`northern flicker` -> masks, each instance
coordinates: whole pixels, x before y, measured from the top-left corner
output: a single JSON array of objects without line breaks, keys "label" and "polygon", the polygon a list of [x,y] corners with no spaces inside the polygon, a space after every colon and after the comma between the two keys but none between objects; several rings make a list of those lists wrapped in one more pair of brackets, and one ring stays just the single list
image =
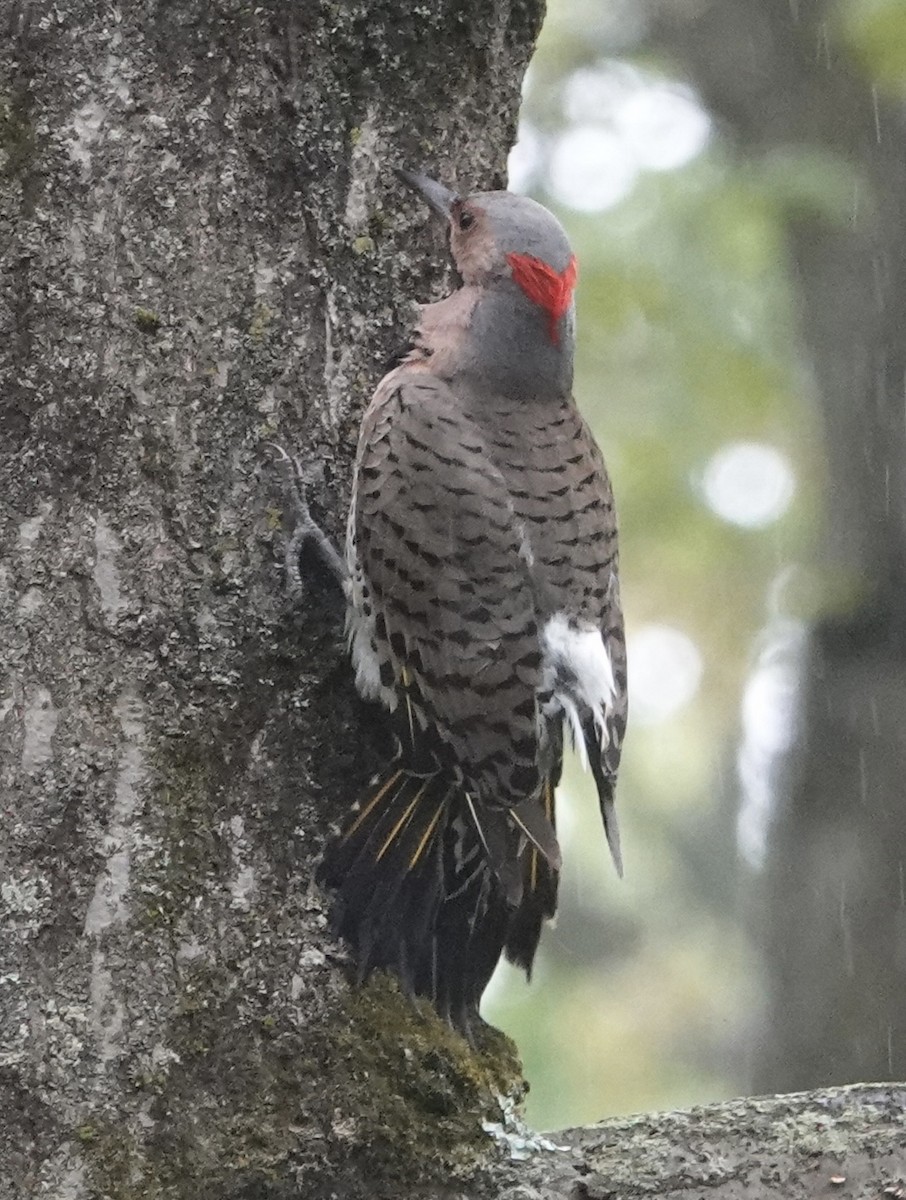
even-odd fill
[{"label": "northern flicker", "polygon": [[363,977],[376,967],[393,971],[408,992],[429,997],[440,1013],[466,1032],[501,953],[530,973],[543,924],[555,914],[560,863],[554,812],[566,729],[594,775],[609,849],[622,871],[613,790],[626,720],[625,648],[617,569],[617,533],[611,488],[600,452],[572,397],[576,261],[560,222],[533,200],[503,191],[460,195],[421,175],[398,173],[449,225],[451,251],[463,285],[445,300],[423,306],[416,331],[378,386],[362,422],[347,535],[347,626],[358,689],[390,710],[398,742],[397,756],[363,796],[325,853],[318,879],[334,893],[337,930],[351,946]]}]

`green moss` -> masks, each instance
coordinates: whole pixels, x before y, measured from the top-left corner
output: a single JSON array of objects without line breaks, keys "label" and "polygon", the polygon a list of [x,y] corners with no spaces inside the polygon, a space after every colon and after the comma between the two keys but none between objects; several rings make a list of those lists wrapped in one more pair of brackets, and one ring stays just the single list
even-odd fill
[{"label": "green moss", "polygon": [[366,1147],[374,1169],[406,1179],[424,1171],[425,1161],[436,1161],[445,1176],[471,1170],[488,1154],[489,1142],[480,1125],[483,1118],[499,1116],[499,1096],[520,1093],[524,1087],[515,1048],[505,1036],[487,1026],[480,1032],[478,1052],[446,1024],[425,1001],[412,1002],[402,996],[394,978],[377,974],[365,987],[349,990],[344,1009],[328,1036],[328,1068],[333,1079],[343,1078],[346,1095],[335,1098],[340,1107],[345,1103],[358,1126],[357,1142]]},{"label": "green moss", "polygon": [[358,257],[375,251],[375,241],[369,236],[358,236],[353,242],[353,251]]},{"label": "green moss", "polygon": [[191,1200],[200,1195],[217,1195],[240,1175],[258,1181],[283,1181],[315,1152],[321,1170],[327,1161],[356,1180],[381,1179],[380,1196],[409,1194],[416,1184],[470,1177],[494,1154],[493,1143],[481,1129],[482,1118],[499,1118],[498,1095],[521,1085],[513,1048],[504,1036],[486,1031],[477,1054],[426,1005],[407,1002],[392,979],[381,977],[349,994],[327,1026],[302,1031],[279,1013],[268,1013],[253,1023],[241,1014],[232,971],[200,963],[191,965],[186,997],[168,1028],[168,1045],[175,1056],[163,1091],[157,1093],[149,1113],[155,1123],[153,1144],[146,1148],[141,1177],[125,1168],[141,1154],[126,1126],[115,1129],[96,1123],[80,1139],[92,1186],[110,1200]]},{"label": "green moss", "polygon": [[215,787],[210,770],[202,760],[187,752],[171,754],[158,760],[156,767],[162,782],[157,794],[154,813],[159,850],[145,867],[139,891],[144,903],[143,920],[149,927],[173,926],[179,917],[204,890],[206,879],[220,876],[226,867],[227,854],[219,830],[221,823]]},{"label": "green moss", "polygon": [[88,1178],[93,1187],[91,1195],[103,1196],[105,1200],[163,1200],[164,1195],[139,1167],[143,1160],[129,1132],[109,1124],[92,1125],[92,1137],[86,1141],[79,1132],[84,1126],[75,1131],[81,1142],[82,1155],[88,1167]]},{"label": "green moss", "polygon": [[[300,1129],[319,1129],[329,1157],[338,1162],[355,1155],[357,1175],[397,1180],[401,1187],[425,1177],[426,1162],[444,1179],[473,1172],[494,1149],[480,1122],[501,1115],[498,1097],[523,1087],[513,1045],[497,1031],[483,1031],[479,1053],[444,1023],[427,1003],[407,1001],[392,978],[380,974],[362,988],[349,988],[336,1012],[315,1028],[299,1030],[280,1011],[266,1012],[254,1023],[236,1018],[230,973],[199,964],[193,971],[193,994],[218,999],[184,1006],[171,1027],[170,1047],[179,1055],[167,1105],[183,1076],[193,1105],[194,1139],[171,1157],[183,1160],[180,1175],[198,1179],[190,1166],[200,1142],[224,1172],[274,1170],[306,1152]],[[228,1086],[244,1096],[240,1106],[219,1095]],[[198,1106],[198,1081],[203,1081],[207,1107]]]},{"label": "green moss", "polygon": [[297,948],[271,939],[267,930],[238,929],[211,954],[179,958],[179,943],[196,917],[198,896],[216,897],[231,868],[229,850],[218,831],[224,826],[217,769],[175,741],[154,762],[161,781],[151,825],[157,851],[143,863],[133,896],[146,904],[135,935],[147,939],[148,953],[172,962],[173,1001],[155,1040],[166,1050],[158,1069],[148,1047],[127,1069],[138,1101],[153,1121],[147,1140],[128,1121],[111,1128],[98,1113],[75,1131],[94,1194],[114,1200],[192,1200],[201,1195],[220,1195],[241,1176],[262,1196],[274,1195],[302,1169],[337,1174],[339,1194],[360,1196],[367,1180],[382,1179],[380,1196],[409,1194],[429,1176],[440,1182],[473,1175],[497,1152],[481,1121],[501,1120],[501,1097],[518,1095],[523,1087],[514,1048],[506,1037],[482,1026],[474,1049],[424,1002],[409,1002],[393,978],[378,973],[366,986],[340,990],[328,1007],[309,1012],[304,1024],[285,989],[262,988],[260,982],[291,971]]},{"label": "green moss", "polygon": [[136,326],[141,332],[153,335],[157,333],[161,324],[161,319],[158,313],[152,310],[142,307],[135,307],[133,314],[133,320]]},{"label": "green moss", "polygon": [[255,308],[249,326],[249,336],[255,341],[262,341],[266,335],[275,315],[268,305],[260,302]]}]

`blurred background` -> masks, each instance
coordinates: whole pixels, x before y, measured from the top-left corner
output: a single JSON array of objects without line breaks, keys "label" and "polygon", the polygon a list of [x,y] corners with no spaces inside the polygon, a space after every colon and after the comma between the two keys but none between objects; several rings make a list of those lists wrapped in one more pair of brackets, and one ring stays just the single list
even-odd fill
[{"label": "blurred background", "polygon": [[906,4],[895,0],[737,0],[661,5],[634,0],[553,0],[525,87],[519,139],[510,159],[510,186],[551,206],[569,230],[579,259],[577,396],[608,459],[621,520],[623,598],[629,633],[630,720],[619,792],[627,878],[618,882],[607,858],[592,781],[572,761],[560,792],[565,867],[559,922],[545,934],[533,984],[502,966],[485,999],[484,1014],[517,1041],[531,1086],[526,1116],[535,1127],[554,1128],[637,1110],[684,1106],[739,1094],[906,1076],[906,361]]}]

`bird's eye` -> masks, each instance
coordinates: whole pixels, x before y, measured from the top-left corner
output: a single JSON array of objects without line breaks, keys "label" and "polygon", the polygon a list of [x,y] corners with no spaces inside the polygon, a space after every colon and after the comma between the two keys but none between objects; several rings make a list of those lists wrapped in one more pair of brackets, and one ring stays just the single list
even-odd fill
[{"label": "bird's eye", "polygon": [[475,219],[474,214],[464,209],[460,214],[458,219],[458,223],[460,230],[465,231],[469,229],[474,223]]}]

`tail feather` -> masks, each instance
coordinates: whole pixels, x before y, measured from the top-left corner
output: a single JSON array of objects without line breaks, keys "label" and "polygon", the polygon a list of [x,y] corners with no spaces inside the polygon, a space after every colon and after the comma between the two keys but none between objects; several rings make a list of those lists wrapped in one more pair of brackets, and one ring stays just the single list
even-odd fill
[{"label": "tail feather", "polygon": [[510,810],[481,808],[469,802],[467,806],[468,820],[454,815],[448,827],[444,849],[445,894],[436,922],[436,1007],[446,1017],[469,1036],[472,1021],[477,1018],[480,1000],[503,951],[507,929],[522,900],[521,861],[522,837],[510,819]]},{"label": "tail feather", "polygon": [[477,1010],[481,992],[475,985],[474,958],[484,945],[492,955],[494,936],[488,916],[493,913],[493,894],[497,889],[492,875],[486,869],[478,869],[468,886],[443,902],[438,913],[431,946],[431,965],[430,996],[440,1015],[462,1030],[467,1031]]},{"label": "tail feather", "polygon": [[440,899],[440,879],[432,846],[446,819],[448,787],[436,779],[425,779],[393,769],[355,810],[343,831],[330,843],[318,872],[318,882],[335,892],[334,920],[338,932],[355,950],[360,980],[380,966],[397,972],[405,986],[411,985],[407,939],[421,925],[429,929]]},{"label": "tail feather", "polygon": [[512,910],[496,877],[486,869],[477,873],[473,885],[454,899],[441,906],[437,926],[436,973],[434,1003],[441,1014],[469,1037],[473,1021],[478,1017],[480,1000],[502,952],[506,929]]},{"label": "tail feather", "polygon": [[[509,926],[505,946],[505,953],[508,960],[525,971],[530,979],[536,951],[544,924],[556,916],[559,881],[559,858],[554,862],[534,845],[530,845],[524,857],[524,897]],[[556,831],[554,784],[553,779],[547,779],[542,793],[543,813],[552,831]]]},{"label": "tail feather", "polygon": [[354,867],[377,837],[382,824],[388,822],[397,796],[409,780],[402,770],[394,770],[383,779],[375,791],[353,809],[347,824],[338,837],[332,841],[330,851],[319,869],[318,880],[329,887],[336,887]]},{"label": "tail feather", "polygon": [[[506,899],[511,906],[519,905],[522,893],[522,875],[518,858],[521,840],[513,835],[512,810],[480,808],[467,794],[465,800],[474,829],[485,855],[485,863],[501,883]],[[455,881],[459,873],[459,862],[464,853],[471,848],[472,839],[465,830],[461,832],[461,844],[453,849],[450,864],[450,880]]]},{"label": "tail feather", "polygon": [[420,777],[394,764],[375,784],[328,846],[318,873],[318,882],[335,893],[333,915],[336,931],[353,948],[360,981],[376,969],[392,970],[408,993],[427,996],[441,1014],[468,1035],[485,989],[502,952],[529,972],[544,921],[555,914],[559,857],[554,827],[552,780],[541,803],[522,804],[514,819],[514,810],[481,805],[443,773]]},{"label": "tail feather", "polygon": [[511,817],[531,842],[533,851],[542,855],[553,870],[559,871],[561,864],[561,855],[553,823],[553,814],[552,803],[549,811],[533,797],[512,810]]},{"label": "tail feather", "polygon": [[623,878],[623,867],[620,834],[614,799],[615,776],[606,770],[602,758],[599,739],[593,722],[589,721],[584,728],[584,737],[592,772],[599,798],[599,803],[606,839],[618,877]]}]

